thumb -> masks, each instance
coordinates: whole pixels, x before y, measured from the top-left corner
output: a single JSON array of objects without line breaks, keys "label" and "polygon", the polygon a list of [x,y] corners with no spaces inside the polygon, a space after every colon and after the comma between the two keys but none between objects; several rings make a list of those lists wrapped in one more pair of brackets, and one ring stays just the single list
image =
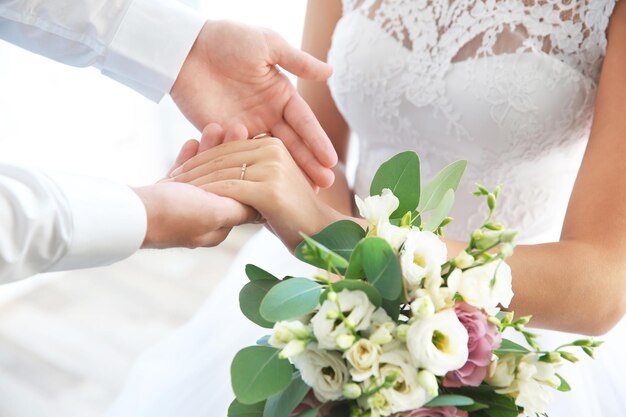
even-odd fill
[{"label": "thumb", "polygon": [[198,152],[200,144],[197,140],[192,139],[184,143],[174,163],[166,175],[169,179],[170,174],[176,169],[184,164],[188,160],[195,156]]},{"label": "thumb", "polygon": [[317,59],[311,55],[292,46],[280,35],[272,32],[267,36],[270,55],[274,64],[279,65],[287,71],[300,78],[312,81],[326,81],[332,74],[332,66]]}]

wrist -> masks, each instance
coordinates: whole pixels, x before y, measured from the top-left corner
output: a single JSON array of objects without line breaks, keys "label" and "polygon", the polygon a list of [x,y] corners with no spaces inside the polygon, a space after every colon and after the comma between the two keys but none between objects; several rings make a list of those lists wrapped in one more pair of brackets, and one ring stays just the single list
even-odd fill
[{"label": "wrist", "polygon": [[138,196],[143,203],[146,214],[147,222],[146,233],[141,248],[145,249],[148,248],[159,248],[156,227],[159,223],[158,218],[158,204],[155,203],[152,187],[148,186],[144,187],[132,187],[132,189]]}]

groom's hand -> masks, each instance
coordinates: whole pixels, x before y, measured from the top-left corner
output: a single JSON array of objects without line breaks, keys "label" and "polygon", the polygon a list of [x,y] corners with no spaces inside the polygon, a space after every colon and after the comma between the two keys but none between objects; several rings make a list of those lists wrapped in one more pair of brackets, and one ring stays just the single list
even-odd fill
[{"label": "groom's hand", "polygon": [[323,81],[331,75],[332,70],[330,66],[291,46],[279,35],[269,30],[223,21],[213,21],[205,24],[185,62],[171,91],[171,96],[184,115],[200,130],[212,122],[225,126],[241,123],[246,127],[252,136],[267,132],[281,138],[297,163],[318,186],[325,187],[331,186],[335,176],[330,169],[337,163],[337,156],[330,141],[309,107],[277,65],[299,77],[310,80]]},{"label": "groom's hand", "polygon": [[148,228],[142,248],[159,248],[182,247],[190,248],[215,246],[221,243],[228,235],[233,226],[253,222],[258,216],[256,212],[248,207],[229,198],[221,197],[191,185],[172,182],[163,182],[153,185],[134,189],[143,202],[147,212]]}]

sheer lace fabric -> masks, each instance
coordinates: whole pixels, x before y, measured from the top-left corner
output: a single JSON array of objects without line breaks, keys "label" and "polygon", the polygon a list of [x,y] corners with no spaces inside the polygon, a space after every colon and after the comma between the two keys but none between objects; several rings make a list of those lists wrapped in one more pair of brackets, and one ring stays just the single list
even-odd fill
[{"label": "sheer lace fabric", "polygon": [[537,241],[557,239],[590,126],[598,78],[607,43],[605,35],[614,0],[557,1],[515,0],[349,0],[344,2],[344,16],[337,26],[329,59],[335,67],[335,76],[329,83],[337,104],[360,139],[361,162],[357,171],[356,187],[358,193],[365,193],[374,169],[387,157],[400,150],[416,149],[423,158],[426,178],[454,159],[468,159],[470,163],[454,216],[458,220],[449,228],[450,237],[464,237],[479,221],[478,202],[466,197],[475,181],[492,187],[504,182],[505,190],[500,216],[512,226],[521,228],[526,239]]}]

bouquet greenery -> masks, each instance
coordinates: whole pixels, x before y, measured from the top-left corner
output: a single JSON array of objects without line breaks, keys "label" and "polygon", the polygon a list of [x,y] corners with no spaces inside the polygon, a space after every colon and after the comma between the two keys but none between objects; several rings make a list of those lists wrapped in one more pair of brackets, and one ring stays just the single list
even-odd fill
[{"label": "bouquet greenery", "polygon": [[[306,236],[294,254],[300,259],[321,269],[313,278],[287,277],[281,280],[251,264],[245,269],[250,281],[240,293],[241,311],[253,322],[273,332],[235,355],[231,369],[232,385],[237,398],[229,408],[228,417],[377,417],[381,416],[440,417],[512,417],[543,414],[551,399],[551,390],[568,391],[570,387],[557,371],[564,361],[575,362],[579,359],[567,348],[578,348],[591,357],[601,342],[581,339],[552,351],[541,350],[536,336],[525,328],[531,317],[515,318],[513,312],[505,312],[513,296],[511,270],[504,260],[512,254],[517,233],[492,220],[500,192],[479,185],[475,195],[486,200],[489,216],[470,236],[468,248],[450,260],[442,238],[444,227],[452,221],[448,215],[467,162],[459,161],[446,167],[422,189],[419,156],[413,152],[400,153],[382,165],[376,173],[367,199],[355,198],[362,217],[367,220],[368,230],[353,221],[338,221],[314,236]],[[505,330],[520,332],[528,348],[503,337]]]}]

